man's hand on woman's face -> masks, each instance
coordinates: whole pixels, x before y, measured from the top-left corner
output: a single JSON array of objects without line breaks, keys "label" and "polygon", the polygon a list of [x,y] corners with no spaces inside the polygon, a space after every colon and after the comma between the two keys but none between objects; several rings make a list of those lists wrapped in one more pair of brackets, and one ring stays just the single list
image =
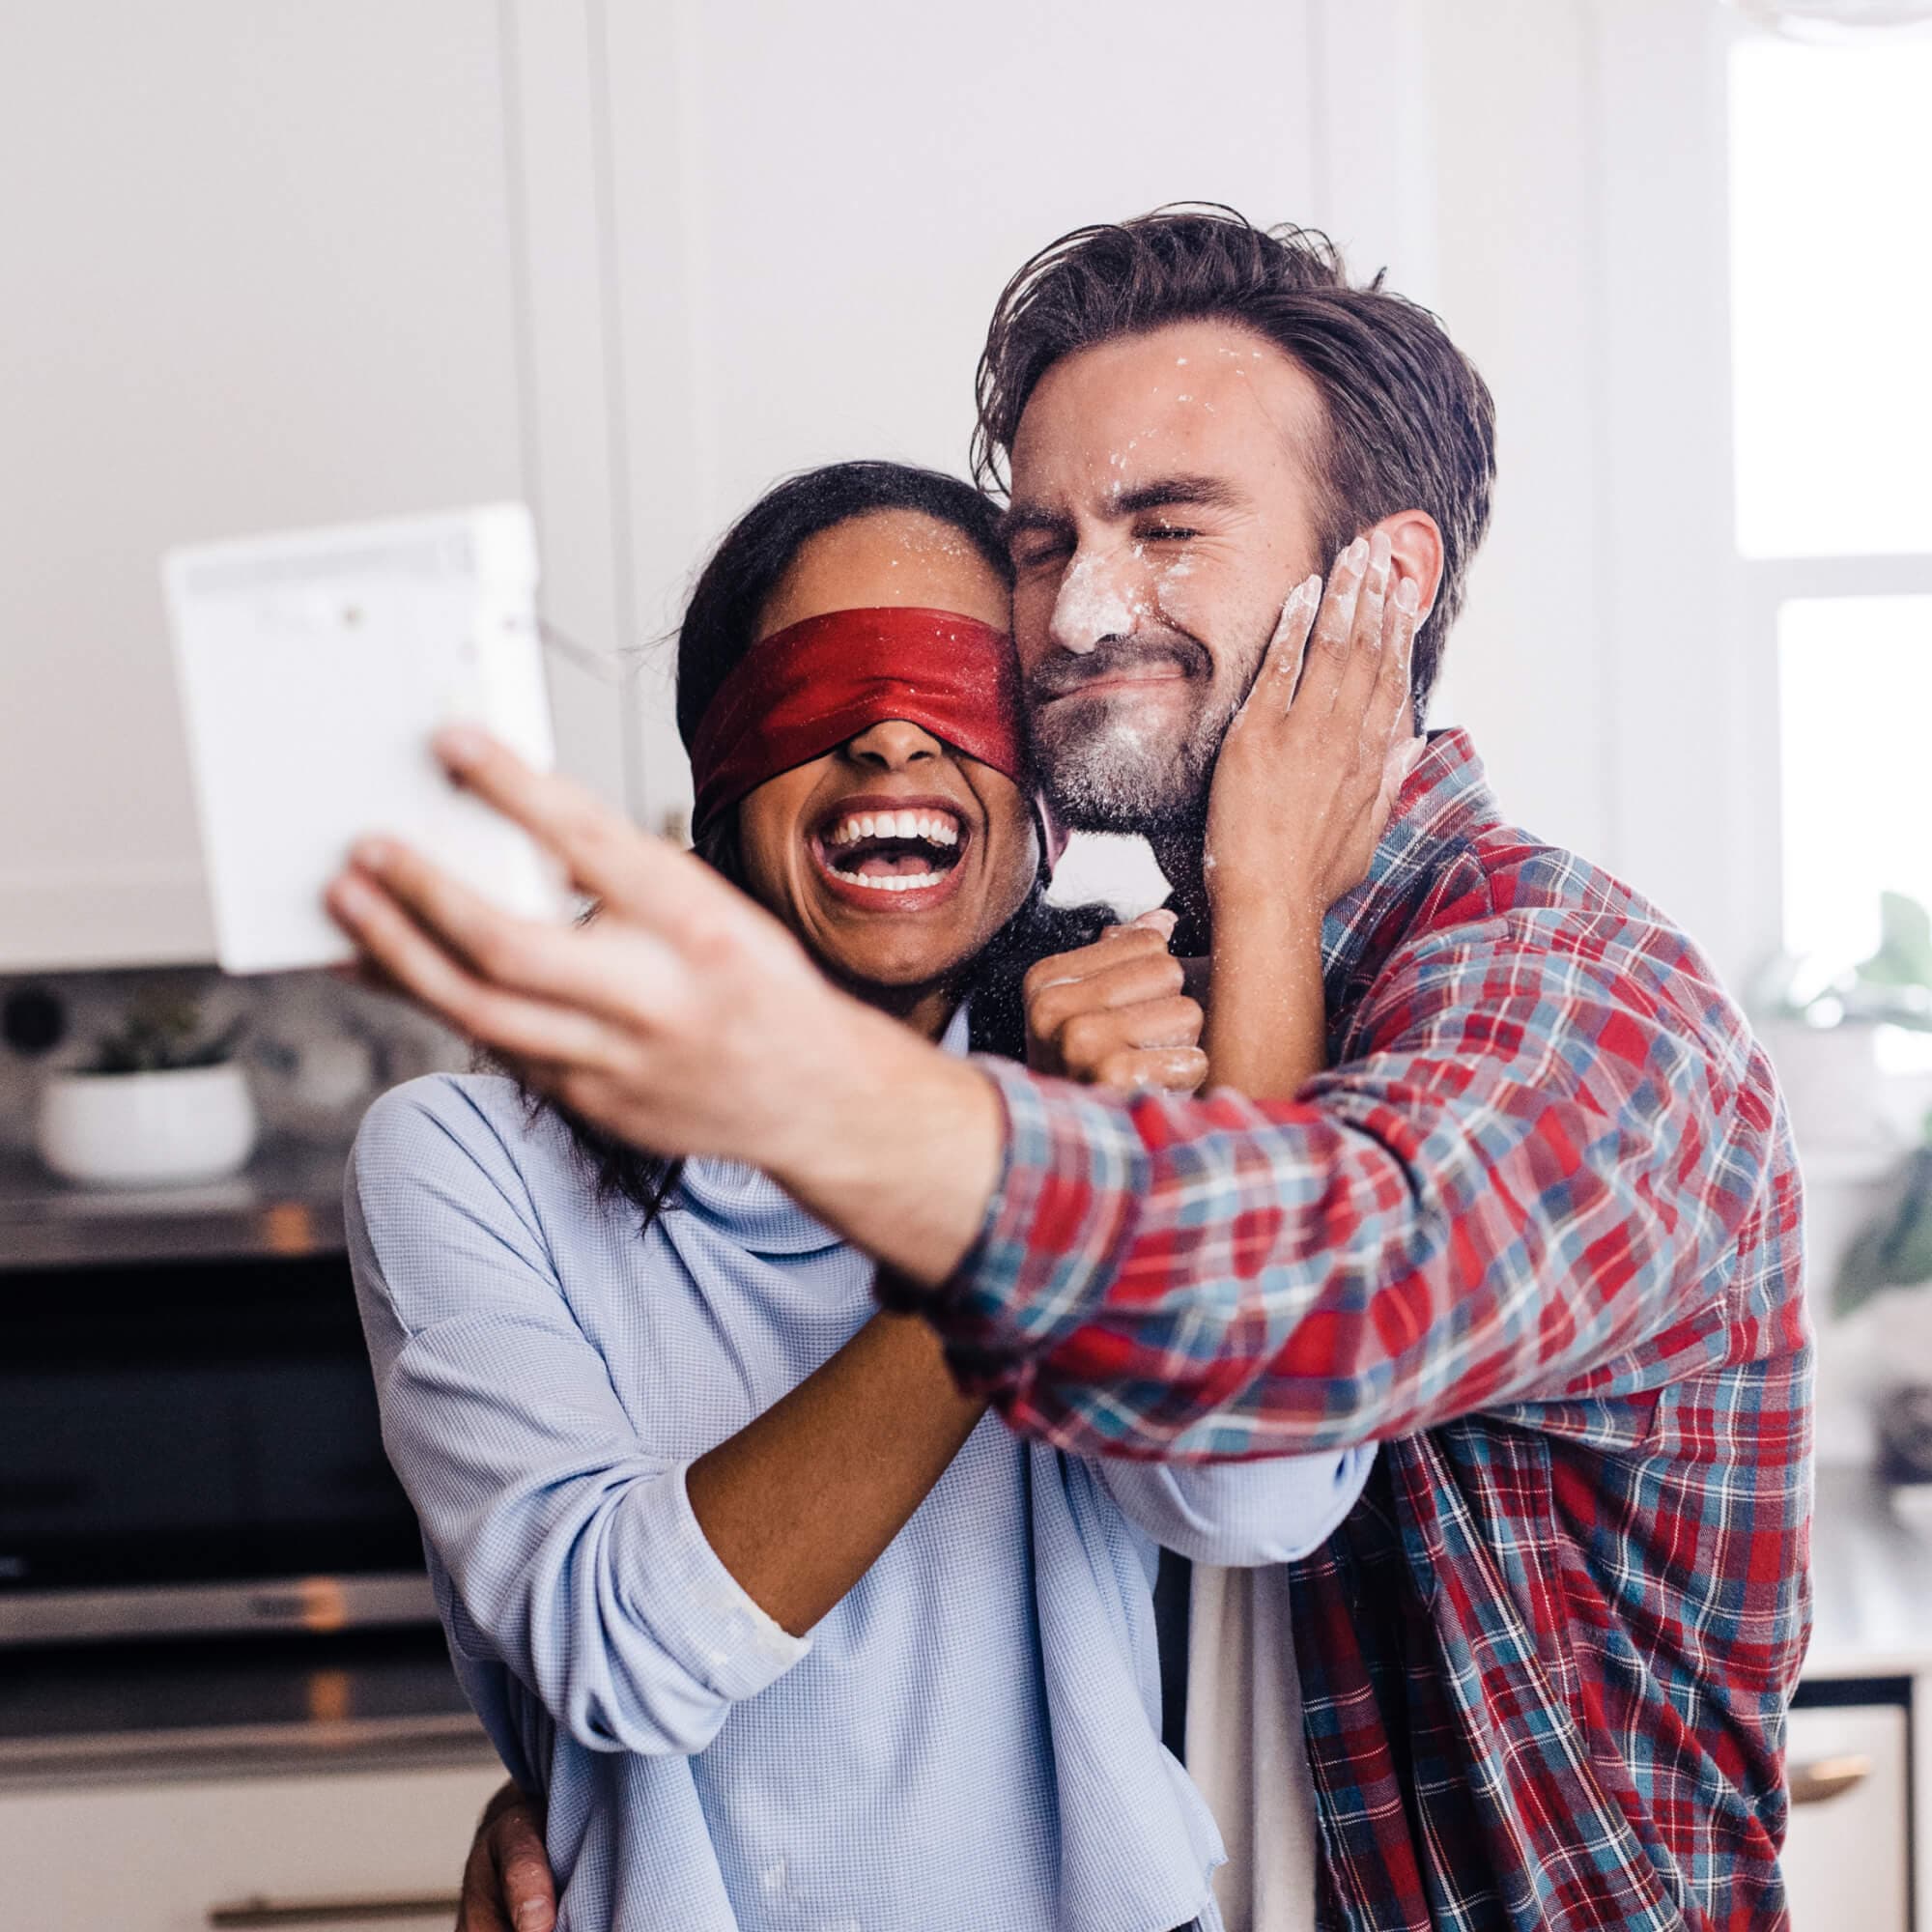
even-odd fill
[{"label": "man's hand on woman's face", "polygon": [[1024,983],[1028,1065],[1036,1071],[1127,1091],[1152,1089],[1180,1094],[1194,1093],[1208,1073],[1208,1061],[1199,1044],[1205,1019],[1201,1006],[1186,993],[1184,965],[1167,951],[1176,917],[1162,909],[1112,929],[1091,945],[1041,960],[1029,970]]}]

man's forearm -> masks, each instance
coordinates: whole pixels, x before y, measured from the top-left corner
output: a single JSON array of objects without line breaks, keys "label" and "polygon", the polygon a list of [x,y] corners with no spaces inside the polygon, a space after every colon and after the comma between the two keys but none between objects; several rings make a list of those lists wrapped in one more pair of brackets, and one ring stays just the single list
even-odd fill
[{"label": "man's forearm", "polygon": [[1271,907],[1253,920],[1218,920],[1206,1040],[1211,1086],[1234,1088],[1254,1099],[1291,1098],[1325,1065],[1325,1022],[1320,910],[1295,916]]},{"label": "man's forearm", "polygon": [[919,1285],[935,1286],[950,1275],[978,1237],[1001,1172],[1006,1118],[993,1084],[969,1062],[943,1052],[884,1016],[840,999],[808,1076],[797,1083],[794,1115],[781,1146],[756,1151],[757,1159],[802,1205],[855,1244]]}]

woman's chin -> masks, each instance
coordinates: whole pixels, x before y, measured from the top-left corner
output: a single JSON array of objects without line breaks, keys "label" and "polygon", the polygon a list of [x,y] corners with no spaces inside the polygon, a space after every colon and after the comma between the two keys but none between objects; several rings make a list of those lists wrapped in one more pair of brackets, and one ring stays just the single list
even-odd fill
[{"label": "woman's chin", "polygon": [[862,992],[870,987],[884,993],[911,994],[947,980],[976,954],[977,947],[944,943],[937,936],[902,931],[890,934],[877,932],[852,936],[850,942],[828,947],[821,955],[825,966]]}]

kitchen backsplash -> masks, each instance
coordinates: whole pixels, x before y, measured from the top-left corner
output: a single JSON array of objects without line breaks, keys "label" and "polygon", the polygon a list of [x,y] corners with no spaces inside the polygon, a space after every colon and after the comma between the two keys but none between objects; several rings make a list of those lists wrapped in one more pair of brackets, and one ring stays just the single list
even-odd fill
[{"label": "kitchen backsplash", "polygon": [[[121,1027],[133,1002],[154,994],[185,994],[198,1001],[205,1031],[215,1032],[239,1018],[246,1023],[235,1056],[247,1067],[264,1136],[345,1145],[371,1097],[389,1086],[427,1071],[466,1068],[471,1056],[465,1042],[411,1007],[315,971],[233,979],[211,967],[0,976],[0,1007],[22,991],[52,995],[65,1029],[57,1044],[36,1054],[0,1040],[0,1149],[32,1149],[38,1087],[45,1072],[88,1064],[103,1038]],[[29,1016],[39,1021],[51,1009],[34,1001]]]}]

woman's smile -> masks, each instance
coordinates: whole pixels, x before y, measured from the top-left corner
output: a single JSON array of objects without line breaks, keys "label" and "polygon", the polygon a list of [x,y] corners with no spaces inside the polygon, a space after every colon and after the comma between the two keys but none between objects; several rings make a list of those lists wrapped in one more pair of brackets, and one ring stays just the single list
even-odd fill
[{"label": "woman's smile", "polygon": [[973,841],[972,825],[954,803],[937,796],[867,791],[837,800],[807,834],[807,844],[821,885],[842,903],[866,912],[901,917],[929,910],[953,896],[965,877],[963,861]]}]

